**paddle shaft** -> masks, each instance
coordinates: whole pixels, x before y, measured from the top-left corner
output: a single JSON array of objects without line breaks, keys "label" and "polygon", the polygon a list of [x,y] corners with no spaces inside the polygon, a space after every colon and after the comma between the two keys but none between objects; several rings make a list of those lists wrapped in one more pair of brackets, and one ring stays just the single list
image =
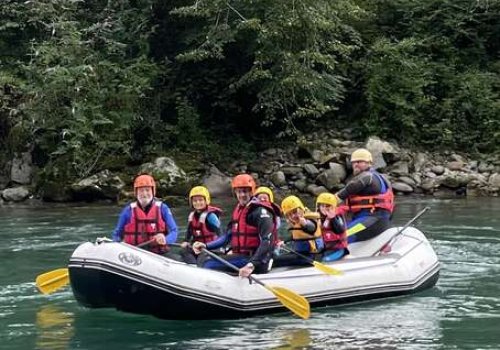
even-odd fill
[{"label": "paddle shaft", "polygon": [[[214,253],[210,251],[205,248],[202,248],[202,251],[209,255],[211,257],[217,260],[226,266],[234,270],[239,272],[240,269],[236,266],[225,260]],[[258,284],[259,284],[267,289],[268,289],[268,286],[263,283],[263,282],[251,275],[248,278]]]},{"label": "paddle shaft", "polygon": [[294,250],[287,247],[284,244],[280,247],[284,250],[291,253],[296,255],[300,257],[306,261],[312,264],[316,263],[315,262],[315,260],[300,253]]},{"label": "paddle shaft", "polygon": [[374,256],[378,255],[380,253],[381,249],[388,245],[392,244],[395,239],[405,230],[415,221],[420,217],[428,210],[430,209],[430,207],[426,207],[418,213],[410,220],[399,230],[385,243],[381,246],[383,247],[375,253]]}]

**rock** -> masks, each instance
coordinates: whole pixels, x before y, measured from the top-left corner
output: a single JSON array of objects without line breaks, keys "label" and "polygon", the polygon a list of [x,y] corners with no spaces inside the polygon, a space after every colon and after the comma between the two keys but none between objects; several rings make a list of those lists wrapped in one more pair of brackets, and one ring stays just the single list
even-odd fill
[{"label": "rock", "polygon": [[7,188],[8,182],[9,184],[9,179],[7,177],[0,174],[0,190],[2,190],[6,188]]},{"label": "rock", "polygon": [[463,169],[465,164],[461,161],[451,161],[453,162],[448,162],[446,166],[449,170],[456,171],[462,170]]},{"label": "rock", "polygon": [[440,184],[449,188],[456,189],[467,185],[467,184],[470,180],[469,176],[466,175],[468,174],[460,173],[450,173],[442,176],[441,176],[440,180]]},{"label": "rock", "polygon": [[19,184],[26,185],[31,183],[32,175],[32,162],[31,153],[27,152],[23,152],[25,153],[17,154],[12,161],[11,169],[11,173],[10,177],[12,181]]},{"label": "rock", "polygon": [[404,193],[411,193],[414,191],[412,186],[409,185],[403,182],[397,182],[399,181],[392,183],[392,187],[394,191]]},{"label": "rock", "polygon": [[405,175],[409,175],[409,166],[407,161],[399,161],[394,164],[391,167],[388,171],[389,173],[398,175],[402,176]]},{"label": "rock", "polygon": [[314,196],[318,196],[320,194],[324,192],[328,192],[328,189],[323,186],[319,186],[314,184],[311,184],[306,187],[306,192]]},{"label": "rock", "polygon": [[416,182],[413,178],[406,176],[402,176],[398,178],[398,181],[408,185],[412,187],[414,187],[418,184]]},{"label": "rock", "polygon": [[307,186],[307,181],[305,179],[301,179],[296,181],[291,184],[299,191],[303,193]]},{"label": "rock", "polygon": [[91,201],[105,199],[109,199],[117,201],[121,191],[125,186],[124,181],[118,176],[113,175],[109,170],[104,170],[100,172],[71,185],[70,188],[73,193],[73,199],[77,201]]},{"label": "rock", "polygon": [[489,177],[488,182],[489,186],[497,188],[497,189],[500,188],[500,173],[494,173]]},{"label": "rock", "polygon": [[304,171],[309,175],[312,177],[316,177],[319,173],[319,170],[312,164],[304,164]]},{"label": "rock", "polygon": [[282,187],[280,186],[286,185],[286,177],[284,172],[282,171],[278,171],[272,174],[271,173],[270,179],[273,184],[277,187]]},{"label": "rock", "polygon": [[420,186],[425,192],[429,192],[432,193],[436,187],[440,186],[436,180],[437,179],[428,178],[430,179],[425,179]]},{"label": "rock", "polygon": [[344,181],[345,180],[347,176],[347,172],[345,168],[342,164],[336,163],[329,163],[329,168],[332,170],[336,177],[338,177],[340,181]]},{"label": "rock", "polygon": [[10,202],[19,202],[24,200],[28,198],[30,194],[29,190],[24,186],[18,186],[20,187],[8,188],[6,189],[1,192],[1,196],[5,201]]},{"label": "rock", "polygon": [[223,173],[215,166],[211,166],[208,174],[202,181],[203,185],[207,187],[212,197],[216,197],[220,196],[231,195],[232,191],[231,184],[231,178]]},{"label": "rock", "polygon": [[174,160],[168,157],[160,157],[151,162],[142,164],[139,172],[151,174],[155,179],[158,186],[157,191],[160,196],[171,195],[186,195],[189,190],[190,185],[188,183],[190,179],[189,179],[184,171],[179,167],[177,165]]},{"label": "rock", "polygon": [[428,160],[427,161],[427,157],[425,153],[418,152],[415,156],[414,159],[413,164],[415,171],[422,171],[420,170],[424,167]]},{"label": "rock", "polygon": [[493,164],[485,162],[480,162],[478,166],[478,172],[480,173],[493,172],[495,168],[495,167]]},{"label": "rock", "polygon": [[319,174],[317,178],[316,177],[316,182],[317,182],[323,185],[329,190],[340,189],[342,186],[343,188],[341,176],[342,175],[344,174],[339,174],[336,170],[332,169],[327,169]]},{"label": "rock", "polygon": [[311,157],[314,161],[318,162],[322,161],[321,160],[324,156],[324,152],[320,150],[313,150],[311,153]]},{"label": "rock", "polygon": [[433,166],[431,170],[434,174],[439,175],[440,175],[444,174],[445,170],[446,169],[442,166],[440,165],[436,165],[434,166]]},{"label": "rock", "polygon": [[302,172],[302,167],[298,166],[284,166],[280,168],[280,171],[286,176],[292,176]]}]

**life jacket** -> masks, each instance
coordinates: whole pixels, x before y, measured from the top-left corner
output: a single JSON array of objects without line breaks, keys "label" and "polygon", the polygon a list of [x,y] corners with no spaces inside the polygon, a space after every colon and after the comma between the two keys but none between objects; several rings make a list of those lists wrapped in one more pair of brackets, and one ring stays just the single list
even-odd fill
[{"label": "life jacket", "polygon": [[276,220],[274,218],[276,214],[272,205],[267,202],[263,202],[253,199],[247,205],[243,206],[237,205],[232,214],[232,219],[230,223],[231,231],[231,249],[234,254],[243,254],[252,255],[260,245],[260,238],[257,226],[253,226],[247,223],[246,219],[249,213],[257,207],[261,207],[265,208],[273,215],[273,226],[271,244],[274,248],[277,240]]},{"label": "life jacket", "polygon": [[[131,213],[130,221],[124,226],[124,242],[133,245],[137,245],[150,240],[158,233],[163,233],[166,235],[168,232],[168,228],[166,223],[161,214],[161,209],[162,201],[154,199],[150,209],[147,214],[144,211],[136,202],[130,203]],[[155,243],[151,244],[150,251],[157,253],[162,253],[167,251],[168,248],[160,246]]]},{"label": "life jacket", "polygon": [[287,230],[291,231],[291,240],[294,244],[294,250],[301,252],[317,253],[323,249],[323,242],[322,237],[320,217],[319,213],[306,210],[304,214],[304,218],[316,222],[316,230],[313,235],[305,232],[301,227],[300,223],[295,224]]},{"label": "life jacket", "polygon": [[220,208],[212,206],[208,206],[205,210],[198,215],[196,215],[196,211],[191,212],[188,217],[188,226],[192,232],[193,238],[191,243],[198,241],[206,244],[216,239],[217,235],[212,231],[209,230],[206,224],[206,219],[209,214],[214,213],[219,218],[222,212]]},{"label": "life jacket", "polygon": [[[380,181],[381,189],[379,194],[369,195],[359,195],[349,196],[346,201],[346,205],[349,207],[349,211],[359,217],[373,214],[376,211],[380,209],[385,210],[390,214],[394,211],[394,195],[390,185],[381,174],[371,168],[369,171]],[[363,215],[356,215],[361,214]]]},{"label": "life jacket", "polygon": [[322,236],[324,243],[325,247],[325,251],[333,251],[342,249],[346,249],[348,247],[347,234],[347,230],[345,224],[342,232],[334,232],[332,229],[331,220],[335,220],[335,217],[331,219],[325,218],[322,223],[321,228]]}]

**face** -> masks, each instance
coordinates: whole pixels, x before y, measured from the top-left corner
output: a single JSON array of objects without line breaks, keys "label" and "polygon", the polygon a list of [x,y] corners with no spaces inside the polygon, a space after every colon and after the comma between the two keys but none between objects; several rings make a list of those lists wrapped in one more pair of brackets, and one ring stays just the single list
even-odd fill
[{"label": "face", "polygon": [[153,198],[153,188],[151,187],[140,187],[136,189],[137,193],[137,199],[141,206],[145,206],[150,203]]},{"label": "face", "polygon": [[366,170],[370,167],[370,163],[369,163],[365,161],[355,161],[351,162],[353,169],[353,174],[356,175]]},{"label": "face", "polygon": [[191,199],[191,201],[192,205],[195,210],[204,210],[207,206],[205,198],[202,196],[193,196]]},{"label": "face", "polygon": [[261,193],[257,195],[257,198],[260,200],[258,201],[266,202],[270,202],[270,199],[268,195],[264,193]]},{"label": "face", "polygon": [[239,204],[243,206],[247,204],[250,200],[252,196],[252,192],[251,188],[247,187],[240,187],[233,189]]},{"label": "face", "polygon": [[304,215],[304,211],[300,208],[296,208],[287,213],[287,217],[291,222],[296,223],[300,221],[300,220]]},{"label": "face", "polygon": [[332,205],[321,203],[320,203],[318,207],[321,214],[324,214],[322,215],[326,216],[328,212],[332,207]]}]

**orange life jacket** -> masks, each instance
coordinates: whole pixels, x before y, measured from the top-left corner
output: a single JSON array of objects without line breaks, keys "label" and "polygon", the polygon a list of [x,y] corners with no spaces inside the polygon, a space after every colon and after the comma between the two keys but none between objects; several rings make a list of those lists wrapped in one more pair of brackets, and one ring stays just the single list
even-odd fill
[{"label": "orange life jacket", "polygon": [[392,213],[394,209],[394,195],[391,187],[384,177],[374,170],[370,170],[371,173],[377,177],[381,184],[381,189],[380,194],[368,195],[359,195],[349,196],[346,201],[346,205],[349,207],[349,211],[355,214],[363,210],[367,211],[371,214],[375,212],[377,209],[381,209],[386,210],[390,213]]}]

